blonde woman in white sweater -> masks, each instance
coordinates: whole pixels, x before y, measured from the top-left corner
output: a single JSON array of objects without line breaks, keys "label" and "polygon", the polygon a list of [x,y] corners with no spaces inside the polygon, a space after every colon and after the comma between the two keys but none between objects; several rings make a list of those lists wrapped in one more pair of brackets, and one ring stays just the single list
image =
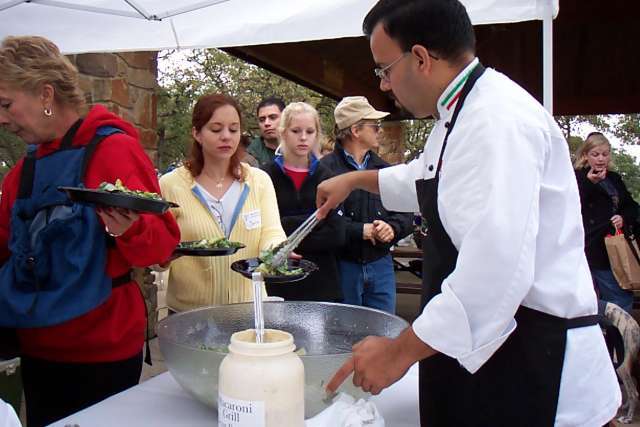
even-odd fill
[{"label": "blonde woman in white sweater", "polygon": [[234,99],[218,94],[202,96],[195,105],[192,116],[192,134],[194,140],[190,158],[185,165],[163,176],[160,181],[163,197],[179,204],[172,212],[178,223],[183,241],[225,237],[233,241],[241,242],[247,246],[231,256],[219,257],[181,257],[171,262],[167,295],[167,304],[172,311],[182,311],[204,306],[252,301],[252,288],[249,281],[230,269],[231,263],[239,259],[257,257],[260,251],[276,245],[286,238],[280,222],[278,207],[272,182],[265,172],[240,162],[244,152],[239,147],[242,124],[240,108]]}]

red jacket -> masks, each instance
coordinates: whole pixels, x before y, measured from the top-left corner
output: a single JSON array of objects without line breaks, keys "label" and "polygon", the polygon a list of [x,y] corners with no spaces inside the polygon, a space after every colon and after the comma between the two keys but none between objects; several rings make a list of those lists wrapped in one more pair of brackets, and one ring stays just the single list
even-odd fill
[{"label": "red jacket", "polygon": [[[53,361],[82,363],[116,361],[131,357],[140,352],[144,343],[146,322],[144,301],[136,283],[132,283],[114,288],[108,300],[93,310],[75,319],[50,327],[18,329],[18,334],[22,351],[25,355]],[[75,136],[73,145],[87,145],[99,126],[114,126],[126,132],[110,135],[99,144],[88,166],[84,184],[89,188],[97,188],[102,181],[115,182],[119,177],[127,188],[160,193],[155,169],[139,142],[137,132],[133,126],[101,106],[95,106],[89,112]],[[161,216],[144,214],[121,236],[116,239],[116,245],[109,249],[106,271],[109,276],[116,277],[123,275],[134,266],[143,267],[167,260],[180,239],[179,229],[172,215],[168,212]],[[9,256],[8,244],[11,210],[17,195],[23,161],[21,160],[6,176],[2,184],[2,196],[0,200],[0,262],[4,262]],[[61,139],[38,145],[37,157],[43,156],[58,149]]]}]

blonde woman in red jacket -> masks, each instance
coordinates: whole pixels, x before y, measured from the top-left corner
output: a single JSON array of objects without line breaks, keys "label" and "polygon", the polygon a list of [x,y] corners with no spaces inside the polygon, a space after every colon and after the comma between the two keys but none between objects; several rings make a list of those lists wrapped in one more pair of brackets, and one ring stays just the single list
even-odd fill
[{"label": "blonde woman in red jacket", "polygon": [[[0,314],[4,327],[16,327],[22,359],[22,375],[27,407],[27,422],[30,427],[47,425],[138,383],[141,370],[146,317],[143,297],[129,273],[133,266],[146,266],[167,260],[179,241],[179,231],[171,214],[154,215],[110,208],[97,209],[91,206],[56,200],[59,184],[75,177],[88,188],[97,188],[100,183],[121,180],[128,188],[160,193],[152,163],[141,148],[135,127],[100,106],[94,107],[82,118],[83,97],[78,85],[78,72],[52,42],[40,37],[8,37],[0,44],[0,125],[18,136],[31,147],[28,155],[17,163],[3,180],[0,207],[0,311],[13,311],[14,325]],[[100,294],[92,293],[93,289],[102,288],[106,282],[108,287]],[[20,302],[32,298],[27,311]],[[37,255],[22,261],[29,250]],[[92,154],[88,148],[93,141],[96,145]]]}]

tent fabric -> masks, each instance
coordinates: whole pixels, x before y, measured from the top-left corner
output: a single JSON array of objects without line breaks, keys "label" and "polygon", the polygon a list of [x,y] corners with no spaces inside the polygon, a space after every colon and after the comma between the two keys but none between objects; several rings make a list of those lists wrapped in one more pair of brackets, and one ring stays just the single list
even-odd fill
[{"label": "tent fabric", "polygon": [[[361,24],[364,17],[377,0],[121,0],[0,0],[0,38],[11,35],[41,35],[54,41],[64,53],[107,52],[172,49],[177,48],[229,47],[340,38],[362,35]],[[559,0],[462,0],[475,25],[541,20],[551,14],[556,17],[559,7]]]}]

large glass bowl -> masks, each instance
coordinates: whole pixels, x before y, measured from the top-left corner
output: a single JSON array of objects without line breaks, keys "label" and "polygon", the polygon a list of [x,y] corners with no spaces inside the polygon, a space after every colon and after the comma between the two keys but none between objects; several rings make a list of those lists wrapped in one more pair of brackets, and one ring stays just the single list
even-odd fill
[{"label": "large glass bowl", "polygon": [[[363,307],[342,304],[315,302],[264,302],[265,328],[284,330],[292,334],[298,349],[303,349],[300,353],[305,369],[305,417],[310,418],[328,406],[323,388],[337,370],[350,356],[352,345],[369,335],[396,337],[408,326],[407,322],[397,316],[381,311]],[[172,315],[157,324],[160,348],[170,372],[179,384],[198,400],[217,409],[218,379],[219,366],[226,353],[230,338],[234,332],[254,328],[253,304],[247,303],[202,308]],[[338,391],[344,391],[357,398],[366,396],[364,392],[353,386],[352,379],[348,378]]]}]

